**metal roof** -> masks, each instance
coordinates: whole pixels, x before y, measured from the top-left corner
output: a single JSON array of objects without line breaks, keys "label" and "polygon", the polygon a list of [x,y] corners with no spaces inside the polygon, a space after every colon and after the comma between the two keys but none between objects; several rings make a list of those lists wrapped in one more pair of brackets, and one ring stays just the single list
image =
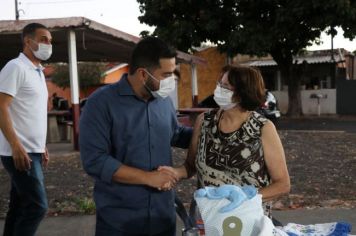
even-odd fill
[{"label": "metal roof", "polygon": [[129,65],[126,63],[121,63],[107,70],[102,74],[107,75],[115,71],[125,67]]},{"label": "metal roof", "polygon": [[[294,57],[293,62],[295,64],[301,64],[305,61],[309,64],[333,63],[337,63],[345,61],[344,57],[340,54],[334,54],[334,61],[331,56],[332,55],[310,55],[300,56]],[[246,61],[248,62],[241,63],[241,65],[245,65],[258,67],[277,66],[277,63],[272,59],[265,59],[267,60],[262,60]]]},{"label": "metal roof", "polygon": [[[18,56],[19,52],[22,51],[21,35],[23,27],[32,22],[36,22],[45,25],[51,32],[53,39],[53,54],[48,62],[68,62],[67,34],[69,30],[74,30],[76,34],[77,54],[78,61],[91,61],[128,62],[132,51],[135,45],[141,38],[126,33],[99,23],[87,18],[81,17],[70,17],[68,18],[34,19],[32,20],[12,20],[0,21],[0,68],[8,61]],[[177,57],[178,61],[185,63],[205,64],[207,62],[203,59],[183,52],[177,51]]]}]

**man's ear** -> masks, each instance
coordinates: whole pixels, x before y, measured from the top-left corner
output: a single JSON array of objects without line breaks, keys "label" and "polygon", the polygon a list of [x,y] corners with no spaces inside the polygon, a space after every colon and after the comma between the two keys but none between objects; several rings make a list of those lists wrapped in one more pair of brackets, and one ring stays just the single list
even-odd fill
[{"label": "man's ear", "polygon": [[[35,43],[35,40],[29,36],[25,36],[24,39],[24,43],[23,47],[25,48],[26,47],[31,48],[35,50],[37,50],[36,47],[37,47]],[[34,42],[31,42],[32,41]]]},{"label": "man's ear", "polygon": [[147,79],[147,74],[144,69],[140,68],[139,67],[136,71],[136,73],[138,77],[141,81],[141,82],[145,83],[148,78]]},{"label": "man's ear", "polygon": [[30,41],[30,40],[29,36],[25,36],[23,39],[23,45],[24,47],[29,45]]}]

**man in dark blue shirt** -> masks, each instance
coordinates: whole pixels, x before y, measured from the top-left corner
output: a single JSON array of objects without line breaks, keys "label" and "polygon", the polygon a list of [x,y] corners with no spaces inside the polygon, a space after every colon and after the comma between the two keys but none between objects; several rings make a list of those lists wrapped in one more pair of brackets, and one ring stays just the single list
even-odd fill
[{"label": "man in dark blue shirt", "polygon": [[177,180],[177,176],[166,169],[158,171],[158,166],[172,166],[171,145],[184,148],[189,146],[192,130],[178,125],[175,111],[171,99],[167,98],[168,94],[174,90],[175,86],[174,76],[176,52],[158,38],[149,37],[140,41],[136,46],[131,56],[130,71],[121,78],[119,82],[96,91],[88,100],[81,116],[80,127],[80,146],[82,163],[86,172],[95,178],[94,198],[97,212],[96,235],[114,236],[153,235],[171,236],[175,235],[175,222],[174,193],[170,188]]}]

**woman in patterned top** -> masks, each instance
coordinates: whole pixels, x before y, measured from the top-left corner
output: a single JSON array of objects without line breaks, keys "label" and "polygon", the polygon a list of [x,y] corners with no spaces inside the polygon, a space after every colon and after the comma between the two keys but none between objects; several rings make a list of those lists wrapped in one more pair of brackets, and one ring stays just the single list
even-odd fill
[{"label": "woman in patterned top", "polygon": [[214,99],[221,108],[212,110],[198,116],[194,127],[194,131],[187,158],[183,166],[172,169],[180,178],[188,178],[197,173],[199,187],[212,186],[219,186],[224,184],[249,185],[254,185],[262,196],[264,204],[265,214],[271,217],[271,200],[289,192],[290,188],[290,181],[285,159],[283,147],[275,127],[273,123],[255,111],[265,100],[265,90],[263,80],[259,71],[250,67],[228,66],[223,69],[222,76],[214,92]]}]

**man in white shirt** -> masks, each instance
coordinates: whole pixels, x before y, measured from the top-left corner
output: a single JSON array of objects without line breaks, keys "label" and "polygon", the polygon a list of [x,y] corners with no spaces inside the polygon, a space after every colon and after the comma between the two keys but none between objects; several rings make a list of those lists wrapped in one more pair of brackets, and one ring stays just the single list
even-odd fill
[{"label": "man in white shirt", "polygon": [[6,218],[4,229],[4,236],[11,235],[31,236],[35,234],[40,222],[45,215],[48,207],[47,199],[44,185],[42,167],[47,165],[49,158],[46,146],[47,120],[47,109],[48,93],[43,72],[40,62],[46,60],[51,56],[52,50],[52,38],[48,29],[43,25],[36,23],[31,23],[24,27],[22,34],[23,50],[19,57],[8,62],[0,73],[0,154],[3,165],[11,179],[11,187],[9,209]]}]

